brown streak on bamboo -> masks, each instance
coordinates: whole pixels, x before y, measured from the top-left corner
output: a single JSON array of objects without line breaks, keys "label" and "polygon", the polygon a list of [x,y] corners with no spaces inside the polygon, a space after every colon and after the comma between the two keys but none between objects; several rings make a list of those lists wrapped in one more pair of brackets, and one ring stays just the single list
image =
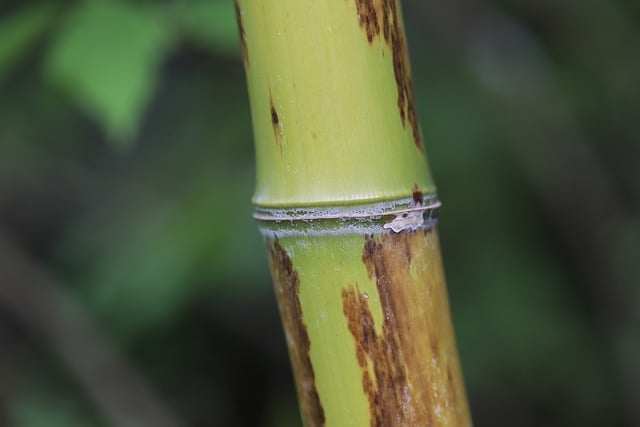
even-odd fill
[{"label": "brown streak on bamboo", "polygon": [[308,427],[320,427],[325,425],[325,415],[315,383],[315,375],[309,354],[311,343],[303,317],[303,311],[300,300],[300,282],[298,274],[294,268],[290,258],[287,253],[277,240],[267,240],[267,244],[269,256],[269,261],[282,321],[284,327],[286,339],[296,381],[297,391],[303,417],[308,423]]},{"label": "brown streak on bamboo", "polygon": [[269,89],[269,104],[270,112],[269,116],[270,118],[274,136],[274,140],[281,154],[283,153],[282,134],[282,124],[280,118],[276,109],[273,101],[273,97]]},{"label": "brown streak on bamboo", "polygon": [[357,14],[359,22],[370,44],[379,36],[383,38],[388,45],[392,53],[394,72],[398,95],[397,100],[397,105],[403,126],[409,121],[416,147],[422,151],[421,139],[414,98],[413,84],[410,69],[408,52],[397,0],[355,0]]},{"label": "brown streak on bamboo", "polygon": [[[355,344],[357,361],[362,371],[362,384],[369,403],[371,426],[426,426],[467,425],[469,421],[464,393],[456,393],[456,387],[463,389],[462,376],[457,360],[457,352],[452,338],[453,332],[448,315],[448,304],[443,281],[431,278],[419,269],[417,279],[411,275],[413,258],[418,264],[440,262],[432,257],[430,246],[435,238],[432,232],[424,233],[417,231],[366,237],[362,257],[370,278],[375,281],[383,314],[381,332],[377,335],[368,298],[363,295],[356,284],[342,289],[343,312]],[[433,308],[425,308],[429,298],[433,301]]]},{"label": "brown streak on bamboo", "polygon": [[247,73],[249,69],[249,60],[245,29],[243,23],[242,16],[242,12],[239,5],[238,0],[234,0],[234,4],[238,30],[241,44],[242,57]]}]

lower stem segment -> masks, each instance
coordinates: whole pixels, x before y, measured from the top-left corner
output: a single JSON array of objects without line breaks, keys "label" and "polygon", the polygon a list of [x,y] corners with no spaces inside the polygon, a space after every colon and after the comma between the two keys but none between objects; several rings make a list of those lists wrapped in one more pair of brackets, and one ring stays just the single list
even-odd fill
[{"label": "lower stem segment", "polygon": [[376,233],[265,233],[273,279],[294,373],[304,424],[310,426],[469,426],[471,422],[451,321],[437,234],[434,222],[426,222],[420,228],[398,232],[379,227]]}]

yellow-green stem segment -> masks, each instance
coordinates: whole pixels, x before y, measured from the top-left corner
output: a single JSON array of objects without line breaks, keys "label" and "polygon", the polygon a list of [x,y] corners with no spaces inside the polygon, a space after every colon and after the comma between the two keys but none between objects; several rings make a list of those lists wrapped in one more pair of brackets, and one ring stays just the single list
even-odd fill
[{"label": "yellow-green stem segment", "polygon": [[428,170],[414,104],[412,83],[399,2],[395,0],[237,0],[236,9],[250,96],[257,157],[257,183],[254,197],[268,249],[270,265],[296,382],[303,422],[308,426],[469,426],[470,418],[450,317],[435,223],[435,187]]},{"label": "yellow-green stem segment", "polygon": [[434,192],[435,188],[426,165],[415,108],[404,34],[398,4],[389,0],[334,0],[312,1],[290,0],[239,0],[237,8],[251,102],[257,159],[257,186],[253,201],[260,206],[289,206],[335,204],[410,196],[415,185],[425,194]]}]

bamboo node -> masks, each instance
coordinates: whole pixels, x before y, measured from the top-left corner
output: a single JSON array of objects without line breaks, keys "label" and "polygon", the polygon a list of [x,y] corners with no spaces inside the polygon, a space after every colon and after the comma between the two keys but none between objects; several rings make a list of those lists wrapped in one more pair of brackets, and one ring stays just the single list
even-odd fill
[{"label": "bamboo node", "polygon": [[259,221],[262,234],[281,236],[295,234],[348,234],[356,232],[361,233],[379,233],[385,230],[389,230],[394,233],[432,228],[437,222],[437,216],[441,203],[437,198],[437,194],[430,194],[418,199],[414,193],[415,197],[357,205],[347,205],[316,207],[284,208],[273,208],[257,207],[253,217]]}]

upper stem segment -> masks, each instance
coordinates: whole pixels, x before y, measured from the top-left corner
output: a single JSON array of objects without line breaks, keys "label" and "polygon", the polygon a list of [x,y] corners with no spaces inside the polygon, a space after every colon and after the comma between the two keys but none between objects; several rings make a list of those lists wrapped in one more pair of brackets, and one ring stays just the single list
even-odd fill
[{"label": "upper stem segment", "polygon": [[257,184],[253,202],[263,207],[288,207],[349,204],[368,201],[397,199],[411,196],[416,189],[425,195],[436,191],[426,164],[413,97],[413,89],[401,14],[396,0],[335,0],[313,1],[287,0],[238,0],[236,5],[250,96],[257,157]]}]

